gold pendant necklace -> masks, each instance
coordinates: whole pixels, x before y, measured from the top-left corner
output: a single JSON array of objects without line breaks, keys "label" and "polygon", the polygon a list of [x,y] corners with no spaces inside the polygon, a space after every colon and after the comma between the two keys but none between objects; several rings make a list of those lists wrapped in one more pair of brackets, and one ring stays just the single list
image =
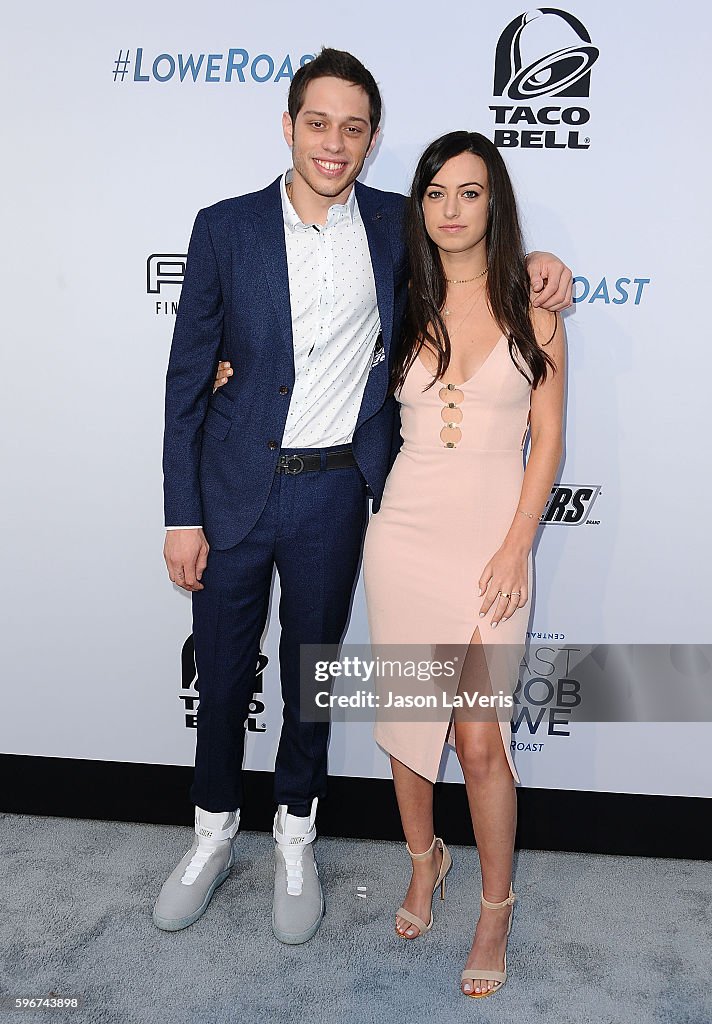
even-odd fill
[{"label": "gold pendant necklace", "polygon": [[[479,296],[476,295],[472,303],[459,322],[453,325],[448,329],[448,333],[452,336],[457,328],[461,327],[465,322],[476,304]],[[446,315],[450,315],[450,311],[446,309],[444,312]]]}]

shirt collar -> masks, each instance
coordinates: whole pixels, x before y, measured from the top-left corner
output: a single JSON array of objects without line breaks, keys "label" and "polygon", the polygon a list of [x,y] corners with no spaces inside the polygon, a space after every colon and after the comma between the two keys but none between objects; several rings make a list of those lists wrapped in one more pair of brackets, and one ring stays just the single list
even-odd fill
[{"label": "shirt collar", "polygon": [[[280,180],[280,190],[284,224],[293,231],[310,228],[314,225],[302,222],[287,194],[286,185],[292,180],[293,169],[289,168]],[[320,228],[328,226],[348,217],[349,221],[353,224],[356,214],[355,183],[345,203],[341,204],[334,204],[330,206],[326,225],[319,225]]]}]

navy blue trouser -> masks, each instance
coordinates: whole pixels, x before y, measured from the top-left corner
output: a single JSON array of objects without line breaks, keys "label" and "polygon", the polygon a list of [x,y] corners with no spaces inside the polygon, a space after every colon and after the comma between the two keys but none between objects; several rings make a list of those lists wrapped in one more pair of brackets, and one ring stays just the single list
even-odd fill
[{"label": "navy blue trouser", "polygon": [[[290,814],[308,815],[312,798],[326,793],[328,722],[300,722],[300,644],[339,644],[346,629],[367,518],[366,482],[357,466],[290,475],[275,474],[268,501],[257,523],[242,541],[229,550],[210,550],[202,581],[205,589],[192,593],[193,627],[199,698],[195,771],[190,801],[208,811],[231,810],[242,806],[242,768],[246,719],[254,690],[260,642],[267,619],[273,569],[275,564],[280,577],[280,678],[284,705],[281,735],[275,765],[275,802],[288,805]],[[327,451],[344,451],[348,444],[306,451],[321,454],[323,468]],[[281,454],[304,453],[306,449],[286,448]]]}]

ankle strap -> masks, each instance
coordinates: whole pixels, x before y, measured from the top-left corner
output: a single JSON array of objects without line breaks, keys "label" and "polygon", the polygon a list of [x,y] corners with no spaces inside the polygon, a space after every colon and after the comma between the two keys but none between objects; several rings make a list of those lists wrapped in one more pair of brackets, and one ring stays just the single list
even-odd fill
[{"label": "ankle strap", "polygon": [[274,819],[273,836],[279,846],[286,847],[302,847],[310,843],[316,838],[315,819],[318,797],[313,797],[311,805],[311,810],[306,823],[306,831],[301,834],[285,833],[286,820],[288,813],[288,805],[279,805]]},{"label": "ankle strap", "polygon": [[497,909],[502,908],[508,905],[512,906],[516,898],[516,895],[513,891],[511,884],[510,885],[509,896],[504,900],[500,902],[491,902],[485,899],[482,891],[481,900],[483,905],[491,909]]},{"label": "ankle strap", "polygon": [[201,823],[200,812],[200,808],[196,806],[195,811],[195,822],[194,831],[200,837],[216,841],[223,841],[227,839],[232,839],[237,833],[239,828],[240,812],[239,807],[234,813],[234,819],[231,825],[222,829],[209,829]]},{"label": "ankle strap", "polygon": [[443,840],[435,835],[429,849],[422,853],[413,853],[410,848],[408,843],[406,842],[407,851],[413,860],[418,860],[423,859],[431,855],[436,845],[442,850],[443,846]]}]

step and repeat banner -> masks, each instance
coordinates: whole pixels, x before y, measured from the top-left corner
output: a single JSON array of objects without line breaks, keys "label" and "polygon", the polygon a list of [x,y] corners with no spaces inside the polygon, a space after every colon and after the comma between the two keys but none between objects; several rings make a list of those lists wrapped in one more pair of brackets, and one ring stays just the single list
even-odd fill
[{"label": "step and repeat banner", "polygon": [[[193,764],[198,697],[192,652],[190,598],[169,583],[163,561],[161,450],[164,379],[190,230],[198,208],[268,184],[291,163],[280,126],[291,76],[324,45],[351,50],[372,70],[382,89],[385,107],[382,136],[361,178],[372,186],[406,192],[418,155],[430,140],[451,129],[481,130],[500,146],[517,187],[528,247],[555,251],[575,270],[575,307],[565,315],[569,360],[565,454],[535,548],[535,589],[513,723],[513,753],[524,786],[712,797],[712,728],[703,715],[666,721],[594,722],[585,712],[589,694],[580,661],[581,645],[598,645],[618,664],[622,685],[644,696],[649,674],[668,687],[705,687],[709,679],[710,591],[709,512],[712,507],[708,448],[710,323],[704,308],[710,243],[708,104],[702,71],[708,62],[712,13],[702,2],[603,4],[580,0],[567,8],[525,9],[516,1],[481,6],[456,0],[442,11],[424,3],[234,5],[226,2],[100,5],[78,0],[62,6],[30,0],[5,16],[2,287],[3,311],[2,375],[4,568],[3,609],[4,714],[0,720],[0,748],[6,753],[183,765]],[[273,766],[281,717],[277,658],[279,581],[277,577],[249,721],[246,767],[267,770]],[[389,766],[365,723],[334,724],[330,756],[332,774],[387,778]],[[368,642],[363,591],[359,582],[347,641]],[[455,755],[445,753],[442,778],[462,780]],[[656,644],[657,660],[614,656]]]}]

